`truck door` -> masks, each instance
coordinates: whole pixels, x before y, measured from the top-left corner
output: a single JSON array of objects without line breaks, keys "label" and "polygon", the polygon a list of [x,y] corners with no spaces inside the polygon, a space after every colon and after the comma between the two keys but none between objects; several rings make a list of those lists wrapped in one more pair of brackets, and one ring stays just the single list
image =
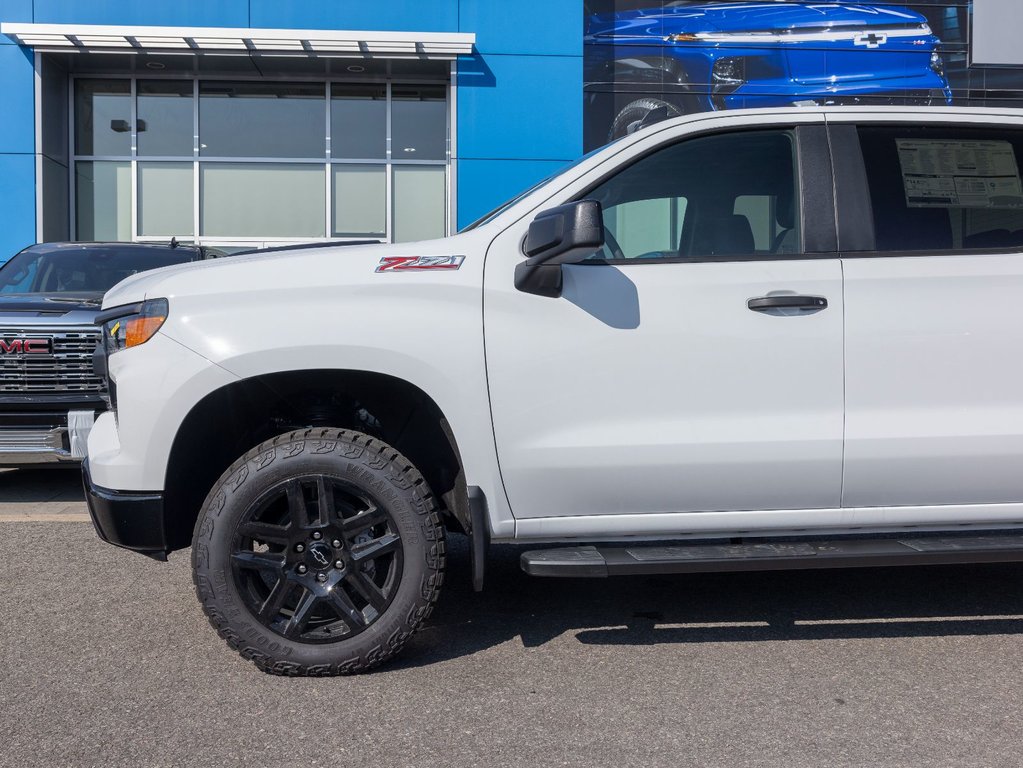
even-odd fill
[{"label": "truck door", "polygon": [[510,228],[491,245],[486,266],[484,309],[487,366],[500,468],[513,513],[519,518],[636,514],[690,511],[838,508],[841,494],[843,407],[843,303],[841,266],[835,251],[834,210],[824,126],[781,127],[707,134],[668,142],[606,175],[574,199],[596,199],[602,203],[607,245],[585,263],[563,267],[563,296],[549,299],[514,290],[513,270],[522,259],[523,226]]},{"label": "truck door", "polygon": [[856,507],[992,504],[1023,501],[1023,259],[1023,192],[1020,163],[1023,158],[1023,127],[950,124],[937,116],[911,124],[835,124],[831,127],[839,194],[840,245],[844,264],[846,304],[847,418],[843,506]]}]

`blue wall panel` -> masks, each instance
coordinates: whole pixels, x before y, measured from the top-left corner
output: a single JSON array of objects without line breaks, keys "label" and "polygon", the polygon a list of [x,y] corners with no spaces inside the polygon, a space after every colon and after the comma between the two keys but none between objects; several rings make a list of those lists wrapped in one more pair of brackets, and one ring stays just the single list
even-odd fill
[{"label": "blue wall panel", "polygon": [[580,0],[517,0],[513,2],[499,2],[495,0],[462,0],[459,13],[459,29],[463,32],[475,32],[477,36],[477,50],[484,54],[492,53],[582,56],[582,10]]},{"label": "blue wall panel", "polygon": [[[384,4],[365,0],[43,0],[0,0],[0,20],[85,24],[360,29],[406,31],[459,31],[476,33],[478,53],[459,62],[458,93],[458,221],[464,225],[580,155],[582,148],[582,0],[522,0],[513,3],[490,0],[392,0]],[[0,260],[34,238],[35,176],[32,54],[0,37],[0,99],[5,111],[0,126],[0,168],[4,175],[0,221]]]},{"label": "blue wall panel", "polygon": [[347,29],[401,31],[458,31],[458,0],[390,0],[383,2],[360,0],[302,0],[298,2],[283,2],[279,0],[251,0],[251,26],[256,27],[276,28]]},{"label": "blue wall panel", "polygon": [[61,23],[131,25],[207,26],[249,27],[249,0],[35,0],[35,23]]},{"label": "blue wall panel", "polygon": [[34,119],[34,55],[30,50],[15,46],[0,46],[0,106],[2,113],[0,120],[0,153],[33,153],[35,136]]},{"label": "blue wall panel", "polygon": [[514,160],[477,160],[467,159],[458,161],[457,173],[459,205],[457,227],[462,228],[565,166],[567,161]]},{"label": "blue wall panel", "polygon": [[5,262],[20,249],[35,242],[35,167],[34,156],[30,154],[0,154],[0,178],[4,179],[0,187],[0,263]]},{"label": "blue wall panel", "polygon": [[[33,0],[0,0],[0,21],[9,22],[33,22]],[[12,44],[14,43],[5,36],[0,36],[0,44]]]},{"label": "blue wall panel", "polygon": [[458,73],[458,157],[572,160],[582,153],[582,57],[490,55],[460,58]]}]

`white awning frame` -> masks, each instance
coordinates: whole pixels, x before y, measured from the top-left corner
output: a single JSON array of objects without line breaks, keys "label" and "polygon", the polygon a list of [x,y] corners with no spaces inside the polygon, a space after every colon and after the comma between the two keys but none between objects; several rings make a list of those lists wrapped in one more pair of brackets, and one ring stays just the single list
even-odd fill
[{"label": "white awning frame", "polygon": [[20,23],[0,23],[0,33],[39,52],[176,53],[300,54],[350,58],[402,58],[451,60],[460,55],[472,55],[475,43],[475,33],[311,30],[201,27],[125,26]]}]

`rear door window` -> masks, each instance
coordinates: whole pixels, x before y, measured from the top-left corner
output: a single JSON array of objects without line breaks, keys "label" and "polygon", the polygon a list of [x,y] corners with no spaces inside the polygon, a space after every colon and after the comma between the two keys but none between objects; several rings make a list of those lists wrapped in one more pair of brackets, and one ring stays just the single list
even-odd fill
[{"label": "rear door window", "polygon": [[1023,186],[1019,164],[1023,154],[1023,130],[940,126],[862,126],[858,131],[869,186],[877,252],[961,251],[1023,248]]}]

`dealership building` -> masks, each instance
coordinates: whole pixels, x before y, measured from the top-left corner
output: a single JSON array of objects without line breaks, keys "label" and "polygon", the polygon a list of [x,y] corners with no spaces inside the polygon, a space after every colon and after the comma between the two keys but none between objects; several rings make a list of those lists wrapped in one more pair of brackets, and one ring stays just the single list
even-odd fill
[{"label": "dealership building", "polygon": [[450,233],[581,154],[582,10],[578,0],[517,0],[511,4],[478,0],[397,0],[387,3],[335,0],[0,0],[0,91],[4,112],[0,125],[0,262],[31,242],[46,240],[195,240],[213,245],[256,245],[349,238],[406,241]]},{"label": "dealership building", "polygon": [[[845,32],[850,52],[824,50],[802,58],[814,71],[761,83],[756,65],[793,46],[839,45],[799,15],[816,4],[794,0],[770,4],[771,30],[748,11],[766,4],[725,0],[428,0],[145,0],[0,0],[0,202],[0,263],[31,242],[62,240],[192,241],[228,248],[346,239],[407,241],[450,234],[610,137],[635,102],[657,103],[672,89],[706,89],[708,109],[742,106],[741,93],[755,93],[754,104],[805,103],[807,98],[774,92],[778,82],[819,82],[822,93],[855,69],[873,73],[868,55],[910,70],[893,57],[897,41],[918,37],[921,76],[932,80],[925,97],[944,104],[1023,105],[1023,61],[1017,45],[1023,26],[1018,0],[927,0],[849,4],[865,17],[903,13],[894,23]],[[870,96],[870,83],[858,86],[857,103],[917,101],[909,77],[896,93],[889,89]],[[761,51],[741,61],[713,49],[751,38]],[[690,62],[718,57],[701,84],[681,57],[681,45]],[[714,27],[677,27],[682,16]],[[634,53],[651,43],[664,49],[643,57]]]}]

